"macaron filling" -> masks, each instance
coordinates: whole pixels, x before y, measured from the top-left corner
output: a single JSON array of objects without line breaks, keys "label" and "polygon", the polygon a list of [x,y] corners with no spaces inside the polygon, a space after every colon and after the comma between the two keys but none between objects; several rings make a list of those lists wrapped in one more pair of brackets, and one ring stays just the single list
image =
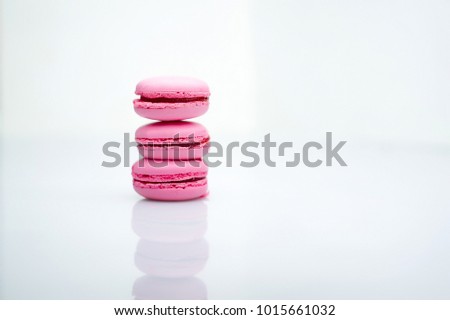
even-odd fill
[{"label": "macaron filling", "polygon": [[190,173],[170,174],[152,175],[146,174],[142,174],[133,172],[132,175],[134,180],[145,182],[156,183],[164,183],[169,182],[167,183],[178,182],[185,182],[193,180],[199,180],[206,177],[206,172],[194,172]]},{"label": "macaron filling", "polygon": [[207,183],[206,177],[199,177],[197,178],[192,178],[184,180],[164,181],[147,181],[143,180],[133,179],[133,183],[135,187],[141,188],[162,189],[184,189],[190,187],[200,187],[206,185]]},{"label": "macaron filling", "polygon": [[183,180],[167,181],[163,181],[157,182],[153,181],[139,180],[135,179],[135,181],[145,184],[159,184],[176,183],[186,183],[200,181],[206,179],[203,177],[201,178],[194,178]]},{"label": "macaron filling", "polygon": [[[209,136],[204,138],[200,138],[194,139],[190,138],[172,139],[173,138],[165,139],[162,138],[158,139],[136,138],[137,144],[138,142],[138,147],[150,147],[167,148],[174,147],[193,148],[206,146],[210,140]],[[199,141],[197,140],[202,139]]]},{"label": "macaron filling", "polygon": [[141,96],[139,100],[143,102],[160,103],[184,103],[198,101],[207,101],[209,97],[183,97],[185,98],[176,97],[172,98],[168,97],[149,97]]}]

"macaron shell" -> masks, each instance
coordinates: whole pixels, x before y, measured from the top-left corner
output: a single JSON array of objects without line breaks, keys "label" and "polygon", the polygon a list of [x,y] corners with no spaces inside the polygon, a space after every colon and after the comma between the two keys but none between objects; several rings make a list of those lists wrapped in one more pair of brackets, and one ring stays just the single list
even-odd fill
[{"label": "macaron shell", "polygon": [[181,175],[186,175],[191,177],[199,174],[203,176],[206,176],[208,168],[205,163],[201,160],[177,161],[157,161],[150,159],[140,159],[133,164],[132,169],[132,173],[133,177],[139,175],[144,175],[163,178],[165,180],[147,180],[154,182],[170,181],[174,181],[172,176]]},{"label": "macaron shell", "polygon": [[158,147],[138,146],[139,153],[144,157],[149,158],[156,160],[188,160],[201,159],[204,155],[208,153],[209,147],[209,143],[199,146],[190,148],[188,147]]},{"label": "macaron shell", "polygon": [[134,180],[133,186],[135,191],[140,195],[148,199],[154,200],[167,201],[182,201],[191,200],[199,198],[204,197],[208,194],[208,189],[207,180],[203,178],[204,182],[203,184],[190,184],[186,183],[172,184],[168,184],[163,188],[159,188],[160,184],[155,184],[154,187],[137,183]]},{"label": "macaron shell", "polygon": [[209,101],[207,100],[185,102],[167,103],[168,102],[160,103],[148,102],[137,99],[133,101],[135,112],[142,117],[154,120],[165,121],[174,121],[194,118],[202,115],[207,112],[209,105]]},{"label": "macaron shell", "polygon": [[138,128],[135,133],[135,138],[138,143],[152,142],[156,143],[169,142],[173,142],[176,137],[178,142],[200,142],[209,137],[209,133],[205,127],[197,122],[189,121],[171,121],[169,122],[155,122],[144,125]]},{"label": "macaron shell", "polygon": [[174,77],[163,76],[159,77],[153,77],[141,81],[137,84],[135,94],[148,98],[191,98],[205,98],[209,97],[210,93],[209,87],[204,81],[190,77]]}]

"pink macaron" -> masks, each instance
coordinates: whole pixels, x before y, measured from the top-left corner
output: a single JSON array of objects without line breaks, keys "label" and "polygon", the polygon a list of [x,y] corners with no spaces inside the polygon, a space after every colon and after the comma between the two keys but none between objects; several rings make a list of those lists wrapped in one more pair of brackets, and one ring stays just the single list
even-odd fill
[{"label": "pink macaron", "polygon": [[206,179],[208,168],[202,160],[191,160],[185,161],[175,160],[163,160],[159,161],[151,159],[140,159],[132,166],[133,186],[136,192],[146,198],[156,200],[176,201],[189,200],[206,196],[208,191],[207,179]]},{"label": "pink macaron", "polygon": [[158,122],[145,125],[138,128],[135,134],[135,139],[138,144],[138,148],[141,155],[146,158],[160,160],[164,159],[179,160],[200,159],[207,153],[210,139],[208,131],[200,124],[194,122],[182,121],[173,121],[169,122]]},{"label": "pink macaron", "polygon": [[154,77],[140,81],[137,85],[135,93],[141,97],[133,102],[136,113],[143,117],[155,120],[168,121],[190,119],[204,114],[208,110],[210,91],[208,85],[204,82],[195,78],[185,77]]}]

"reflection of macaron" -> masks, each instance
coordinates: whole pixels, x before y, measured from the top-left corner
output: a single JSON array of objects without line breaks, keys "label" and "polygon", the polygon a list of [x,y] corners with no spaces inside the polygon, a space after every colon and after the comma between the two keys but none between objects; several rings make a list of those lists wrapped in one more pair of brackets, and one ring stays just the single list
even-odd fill
[{"label": "reflection of macaron", "polygon": [[208,245],[205,239],[182,243],[166,243],[149,241],[142,239],[138,243],[135,255],[135,263],[137,268],[146,274],[159,277],[172,278],[179,278],[193,276],[202,270],[205,265],[208,258]]},{"label": "reflection of macaron", "polygon": [[140,200],[133,206],[132,226],[133,230],[139,237],[150,241],[174,243],[179,242],[188,242],[201,239],[205,235],[207,228],[207,207],[204,201],[177,202],[171,203],[155,201]]},{"label": "reflection of macaron", "polygon": [[164,121],[181,120],[187,119],[199,116],[205,113],[208,110],[210,93],[208,85],[204,82],[195,78],[183,77],[154,77],[142,81],[138,83],[135,93],[141,98],[134,100],[134,109],[140,116],[151,119]]},{"label": "reflection of macaron", "polygon": [[195,277],[181,278],[176,279],[170,278],[161,278],[145,275],[136,280],[133,286],[133,295],[136,300],[207,300],[207,289],[205,284],[199,279]]},{"label": "reflection of macaron", "polygon": [[138,144],[139,151],[144,157],[152,159],[168,159],[177,160],[200,159],[207,153],[210,138],[207,130],[200,124],[194,122],[182,121],[173,121],[171,122],[158,122],[145,125],[138,128],[135,134],[135,139]]},{"label": "reflection of macaron", "polygon": [[188,200],[206,196],[208,187],[206,178],[208,169],[202,160],[176,161],[166,160],[158,161],[147,159],[140,159],[132,166],[133,185],[136,192],[146,198],[157,200]]}]

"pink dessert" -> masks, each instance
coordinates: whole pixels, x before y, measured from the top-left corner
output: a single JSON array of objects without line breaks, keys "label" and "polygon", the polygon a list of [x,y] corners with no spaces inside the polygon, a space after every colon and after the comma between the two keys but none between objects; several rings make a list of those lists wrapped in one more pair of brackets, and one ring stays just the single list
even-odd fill
[{"label": "pink dessert", "polygon": [[143,80],[137,84],[135,93],[141,97],[133,102],[136,113],[143,117],[151,119],[165,121],[182,120],[197,117],[205,113],[208,109],[210,92],[207,84],[200,80],[188,77],[154,77]]},{"label": "pink dessert", "polygon": [[191,160],[187,161],[171,160],[162,160],[160,161],[148,159],[140,159],[132,166],[133,185],[136,192],[146,198],[156,200],[176,201],[193,199],[202,197],[207,195],[208,186],[206,177],[208,169],[202,160]]},{"label": "pink dessert", "polygon": [[138,144],[138,148],[142,157],[159,160],[163,159],[178,160],[201,159],[208,150],[210,137],[208,131],[201,125],[195,122],[181,121],[174,121],[170,122],[158,122],[145,125],[138,128],[135,134],[135,139]]}]

